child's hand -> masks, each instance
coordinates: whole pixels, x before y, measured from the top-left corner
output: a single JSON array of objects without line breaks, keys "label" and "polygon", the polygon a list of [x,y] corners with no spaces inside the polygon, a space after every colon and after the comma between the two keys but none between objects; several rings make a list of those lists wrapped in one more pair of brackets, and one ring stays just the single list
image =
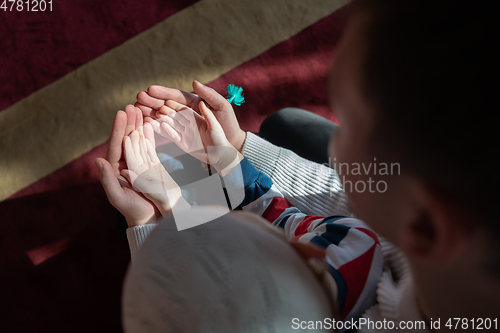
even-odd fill
[{"label": "child's hand", "polygon": [[241,161],[242,157],[231,144],[228,140],[221,126],[210,109],[209,110],[201,100],[199,103],[199,109],[204,117],[200,116],[191,109],[186,106],[173,101],[169,99],[160,109],[156,114],[160,121],[162,128],[180,148],[197,158],[214,166],[220,174],[225,168],[225,173],[229,172],[228,166],[235,166]]},{"label": "child's hand", "polygon": [[[128,226],[131,227],[152,222],[161,217],[160,213],[154,204],[140,193],[134,190],[120,174],[120,172],[126,165],[123,153],[122,144],[124,137],[134,130],[142,128],[142,112],[138,109],[129,104],[124,111],[119,111],[116,115],[106,155],[106,159],[101,158],[97,158],[95,162],[98,168],[100,180],[111,204],[125,216]],[[144,132],[146,136],[150,135],[154,138],[153,128],[149,125],[144,125]]]},{"label": "child's hand", "polygon": [[184,206],[188,203],[182,197],[180,188],[177,184],[165,170],[158,157],[151,141],[144,137],[140,131],[135,130],[129,136],[125,137],[124,146],[125,159],[126,159],[128,170],[122,170],[121,173],[129,182],[155,204],[163,216],[171,211],[173,207],[179,204]]}]

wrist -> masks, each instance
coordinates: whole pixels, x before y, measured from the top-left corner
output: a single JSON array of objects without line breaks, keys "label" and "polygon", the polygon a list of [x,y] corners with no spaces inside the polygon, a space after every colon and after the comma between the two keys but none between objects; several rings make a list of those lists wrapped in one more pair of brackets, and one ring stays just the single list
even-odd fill
[{"label": "wrist", "polygon": [[146,218],[136,218],[128,216],[125,216],[125,219],[129,228],[147,224],[156,223],[156,222],[161,215],[157,214],[159,212],[157,212]]},{"label": "wrist", "polygon": [[241,153],[245,142],[246,140],[246,132],[240,129],[240,131],[236,138],[236,140],[234,140],[233,146]]},{"label": "wrist", "polygon": [[159,209],[163,217],[164,216],[169,215],[176,212],[176,211],[187,210],[191,208],[191,205],[181,196],[175,200],[176,201],[171,203],[173,204],[166,204],[163,206],[159,207]]},{"label": "wrist", "polygon": [[190,207],[189,203],[182,197],[182,193],[180,188],[175,188],[177,189],[169,190],[166,194],[165,199],[155,203],[162,216],[170,215],[174,209]]},{"label": "wrist", "polygon": [[229,153],[224,155],[222,159],[221,159],[214,165],[213,165],[221,177],[225,176],[232,171],[235,167],[239,165],[243,157],[239,151],[235,150],[233,150],[234,154]]}]

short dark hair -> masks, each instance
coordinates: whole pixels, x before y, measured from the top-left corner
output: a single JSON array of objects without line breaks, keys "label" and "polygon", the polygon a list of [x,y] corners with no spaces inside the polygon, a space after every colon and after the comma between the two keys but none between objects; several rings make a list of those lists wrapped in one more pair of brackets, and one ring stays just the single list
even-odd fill
[{"label": "short dark hair", "polygon": [[360,0],[353,3],[352,13],[367,12],[370,21],[364,32],[366,52],[362,69],[362,92],[376,109],[376,128],[372,134],[375,152],[401,162],[401,170],[416,175],[435,187],[467,204],[481,222],[496,235],[500,235],[499,211],[500,205],[500,136],[499,83],[494,70],[498,68],[499,18],[494,2],[404,0]]}]

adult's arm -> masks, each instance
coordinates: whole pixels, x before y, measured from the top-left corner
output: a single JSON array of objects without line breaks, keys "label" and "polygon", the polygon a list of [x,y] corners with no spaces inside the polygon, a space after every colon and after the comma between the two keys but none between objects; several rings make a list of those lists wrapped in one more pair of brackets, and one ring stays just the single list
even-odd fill
[{"label": "adult's arm", "polygon": [[158,223],[150,223],[142,225],[130,227],[126,230],[127,237],[130,249],[132,261],[134,259],[140,247],[143,243],[151,231],[156,227]]}]

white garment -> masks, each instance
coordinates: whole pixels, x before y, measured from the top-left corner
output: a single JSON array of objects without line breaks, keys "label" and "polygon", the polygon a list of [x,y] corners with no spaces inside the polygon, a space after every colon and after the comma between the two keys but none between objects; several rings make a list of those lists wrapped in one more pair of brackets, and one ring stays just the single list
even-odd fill
[{"label": "white garment", "polygon": [[[145,241],[128,270],[124,285],[122,308],[124,329],[128,333],[158,332],[207,333],[257,333],[291,332],[292,320],[295,316],[306,321],[317,321],[331,317],[334,312],[328,296],[319,279],[285,238],[282,232],[270,226],[268,222],[256,215],[240,211],[234,211],[208,223],[177,232],[173,216],[163,219]],[[215,207],[206,208],[200,207],[189,210],[189,217],[203,219]],[[301,332],[327,332],[327,330],[301,330]]]},{"label": "white garment", "polygon": [[[258,170],[263,172],[269,176],[284,196],[291,204],[307,214],[317,214],[325,216],[334,215],[351,215],[346,196],[342,190],[341,183],[335,170],[323,165],[312,162],[301,157],[287,149],[276,146],[252,133],[248,132],[242,152]],[[385,241],[381,240],[386,265],[386,269],[378,285],[377,294],[377,304],[366,311],[362,317],[373,321],[386,319],[394,321],[397,326],[400,321],[424,321],[418,310],[413,289],[413,282],[410,269],[404,256],[397,248]],[[152,224],[127,229],[127,235],[131,251],[133,257],[148,234],[155,228],[156,224]],[[362,328],[359,332],[387,332],[383,330]],[[419,330],[413,329],[412,332],[430,332],[427,322],[425,330]],[[399,330],[389,330],[395,332]]]}]

